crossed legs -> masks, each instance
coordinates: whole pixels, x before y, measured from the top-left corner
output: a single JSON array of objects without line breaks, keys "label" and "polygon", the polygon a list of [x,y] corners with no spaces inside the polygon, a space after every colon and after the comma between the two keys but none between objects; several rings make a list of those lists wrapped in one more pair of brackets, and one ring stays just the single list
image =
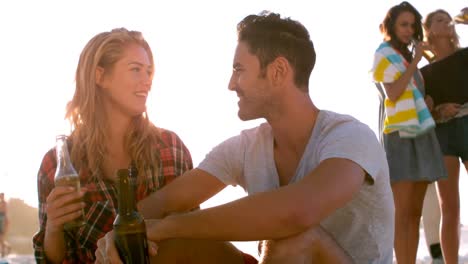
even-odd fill
[{"label": "crossed legs", "polygon": [[[279,264],[331,263],[329,264],[337,263],[344,264],[353,263],[351,258],[336,242],[333,237],[320,227],[312,228],[300,234],[285,239],[265,241],[262,246],[262,251],[260,264]],[[242,253],[236,247],[229,243],[216,241],[198,240],[171,239],[158,244],[158,254],[152,258],[152,263],[201,263],[205,264],[226,263],[244,263]]]},{"label": "crossed legs", "polygon": [[261,264],[304,263],[329,263],[331,264],[338,263],[342,264],[353,263],[352,259],[336,242],[330,234],[320,227],[312,228],[300,234],[285,239],[272,241],[273,240],[265,241],[262,245],[262,251],[260,263]]}]

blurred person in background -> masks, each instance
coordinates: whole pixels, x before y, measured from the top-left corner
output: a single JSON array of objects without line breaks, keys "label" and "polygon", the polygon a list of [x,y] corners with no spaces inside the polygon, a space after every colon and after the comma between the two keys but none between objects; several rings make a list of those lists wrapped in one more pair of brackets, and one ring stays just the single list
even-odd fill
[{"label": "blurred person in background", "polygon": [[4,192],[0,193],[0,252],[2,257],[6,254],[8,254],[9,248],[9,246],[5,239],[5,235],[8,228],[7,204],[4,193],[2,193]]}]

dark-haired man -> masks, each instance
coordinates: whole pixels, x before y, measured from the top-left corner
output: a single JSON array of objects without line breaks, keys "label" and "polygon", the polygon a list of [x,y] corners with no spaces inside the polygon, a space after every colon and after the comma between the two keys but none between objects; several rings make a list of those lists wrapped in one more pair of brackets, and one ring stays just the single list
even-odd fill
[{"label": "dark-haired man", "polygon": [[[163,219],[148,221],[148,239],[155,241],[164,241],[175,238],[232,241],[265,240],[262,256],[263,263],[363,263],[392,263],[394,216],[393,200],[385,155],[375,135],[369,128],[352,117],[318,109],[313,103],[309,95],[309,78],[315,63],[315,51],[307,29],[297,21],[270,12],[245,17],[238,25],[238,44],[235,52],[229,90],[237,93],[239,110],[238,115],[241,120],[265,118],[267,122],[255,128],[243,131],[239,135],[226,140],[211,151],[196,169],[188,172],[138,205],[147,217]],[[165,217],[168,213],[189,210],[218,193],[228,185],[241,185],[248,193],[247,197],[220,206]],[[107,244],[103,241],[99,244],[102,255],[115,255],[111,234],[107,234]]]}]

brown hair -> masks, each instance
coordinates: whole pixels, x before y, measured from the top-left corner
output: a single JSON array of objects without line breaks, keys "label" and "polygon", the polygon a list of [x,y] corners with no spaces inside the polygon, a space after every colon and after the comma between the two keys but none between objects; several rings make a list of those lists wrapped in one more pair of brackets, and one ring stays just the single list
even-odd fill
[{"label": "brown hair", "polygon": [[243,41],[247,43],[250,52],[256,56],[259,60],[261,69],[264,75],[266,66],[280,56],[282,56],[286,58],[294,70],[294,80],[296,85],[307,93],[310,75],[314,67],[316,58],[314,47],[307,30],[302,24],[289,18],[281,18],[279,14],[264,11],[257,15],[250,15],[246,17],[237,25],[238,37],[238,41]]},{"label": "brown hair", "polygon": [[411,61],[412,59],[411,53],[408,49],[408,44],[403,43],[396,37],[395,28],[395,24],[397,19],[401,13],[405,12],[409,12],[413,14],[415,18],[414,31],[413,37],[415,40],[422,41],[423,37],[423,32],[421,19],[423,18],[418,11],[409,3],[403,0],[403,2],[389,9],[383,21],[379,26],[380,31],[384,36],[384,41],[388,41],[394,48],[401,52],[407,61]]}]

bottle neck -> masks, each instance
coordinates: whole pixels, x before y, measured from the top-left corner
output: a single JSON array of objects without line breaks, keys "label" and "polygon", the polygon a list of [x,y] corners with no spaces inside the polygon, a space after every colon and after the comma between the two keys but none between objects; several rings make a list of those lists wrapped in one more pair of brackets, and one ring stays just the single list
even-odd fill
[{"label": "bottle neck", "polygon": [[132,178],[129,172],[129,169],[121,169],[117,171],[118,181],[118,207],[119,215],[129,215],[136,211],[136,204],[134,192],[134,185],[132,182]]},{"label": "bottle neck", "polygon": [[57,152],[58,166],[64,168],[62,167],[66,167],[67,164],[70,159],[68,151],[67,143],[65,139],[62,138],[57,140],[57,148],[56,150]]},{"label": "bottle neck", "polygon": [[75,169],[72,164],[68,149],[67,141],[65,136],[59,136],[56,140],[56,146],[57,166],[56,177],[58,176],[62,177],[63,176],[68,176],[77,175],[77,173]]}]

